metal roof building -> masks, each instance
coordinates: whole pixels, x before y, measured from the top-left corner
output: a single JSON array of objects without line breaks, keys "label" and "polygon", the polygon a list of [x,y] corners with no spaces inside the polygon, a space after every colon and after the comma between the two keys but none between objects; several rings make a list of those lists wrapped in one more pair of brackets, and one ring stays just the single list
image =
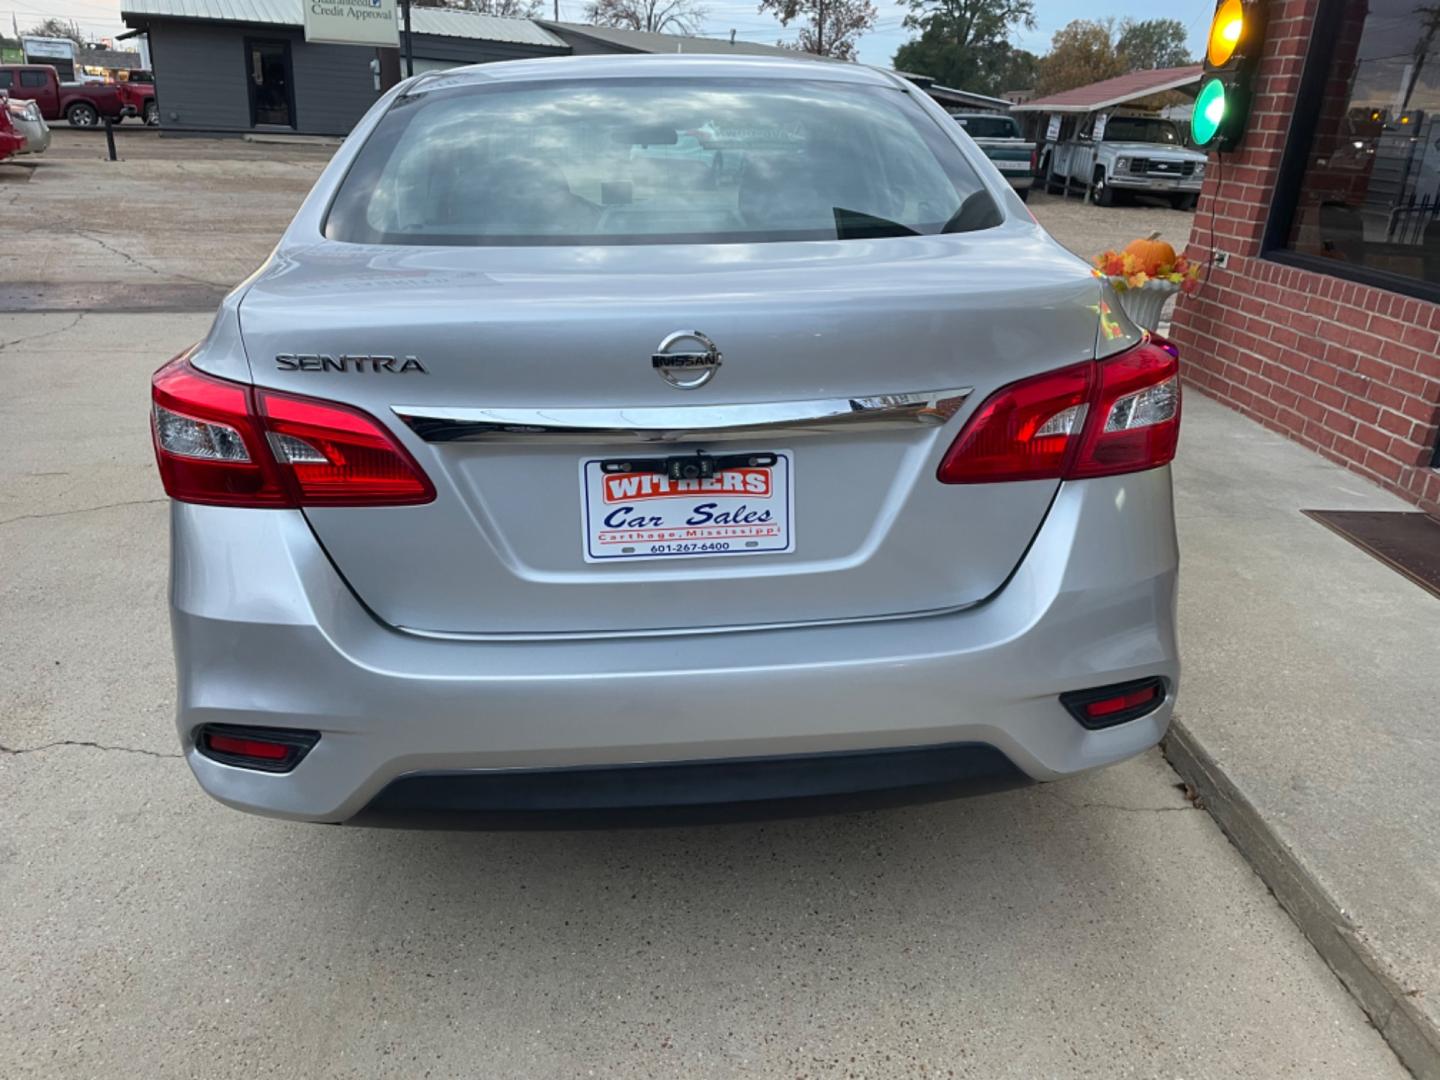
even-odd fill
[{"label": "metal roof building", "polygon": [[1180,67],[1137,71],[1013,106],[1012,112],[1023,113],[1082,114],[1106,109],[1145,99],[1170,90],[1178,90],[1199,83],[1203,65],[1195,64]]},{"label": "metal roof building", "polygon": [[[303,0],[121,0],[121,15],[128,26],[148,36],[162,126],[172,130],[202,132],[271,131],[329,135],[345,135],[379,95],[371,65],[377,51],[367,47],[306,42],[303,32]],[[416,72],[465,64],[571,54],[569,43],[531,19],[510,19],[457,10],[415,7],[411,15]]]},{"label": "metal roof building", "polygon": [[[198,132],[270,131],[325,135],[345,135],[380,95],[371,63],[378,57],[375,48],[307,42],[303,32],[304,0],[121,0],[121,16],[132,31],[124,36],[147,35],[162,125],[169,130]],[[416,73],[464,64],[550,56],[637,53],[772,56],[826,63],[844,63],[780,47],[721,38],[653,33],[558,21],[505,18],[449,8],[412,7],[411,19]],[[1002,100],[937,86],[926,77],[900,73],[950,107],[1005,109]]]},{"label": "metal roof building", "polygon": [[677,35],[547,20],[536,20],[537,24],[562,37],[575,55],[602,53],[673,53],[776,56],[825,62],[841,62],[771,45],[689,35]]},{"label": "metal roof building", "polygon": [[[122,0],[121,9],[128,22],[145,18],[174,18],[261,25],[303,26],[303,0]],[[412,29],[417,36],[438,36],[516,44],[563,47],[564,43],[532,20],[506,18],[454,9],[415,6],[412,10]]]}]

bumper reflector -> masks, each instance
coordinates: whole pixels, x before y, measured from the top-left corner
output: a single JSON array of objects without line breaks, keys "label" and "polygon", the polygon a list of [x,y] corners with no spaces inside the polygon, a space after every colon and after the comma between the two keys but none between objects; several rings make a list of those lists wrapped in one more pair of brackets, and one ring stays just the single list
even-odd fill
[{"label": "bumper reflector", "polygon": [[1153,711],[1163,703],[1166,695],[1166,687],[1163,678],[1152,677],[1136,681],[1062,694],[1060,698],[1061,703],[1080,724],[1091,730],[1101,729],[1139,718]]},{"label": "bumper reflector", "polygon": [[319,732],[222,725],[204,725],[195,732],[195,747],[204,756],[223,764],[255,770],[279,773],[291,771],[320,739]]}]

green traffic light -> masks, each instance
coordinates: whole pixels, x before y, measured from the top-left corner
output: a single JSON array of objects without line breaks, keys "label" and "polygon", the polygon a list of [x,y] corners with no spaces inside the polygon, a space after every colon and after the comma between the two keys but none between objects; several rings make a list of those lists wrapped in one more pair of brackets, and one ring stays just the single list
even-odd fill
[{"label": "green traffic light", "polygon": [[1219,78],[1210,78],[1202,87],[1197,97],[1192,116],[1192,139],[1197,146],[1205,146],[1215,139],[1226,112],[1227,105],[1225,87]]}]

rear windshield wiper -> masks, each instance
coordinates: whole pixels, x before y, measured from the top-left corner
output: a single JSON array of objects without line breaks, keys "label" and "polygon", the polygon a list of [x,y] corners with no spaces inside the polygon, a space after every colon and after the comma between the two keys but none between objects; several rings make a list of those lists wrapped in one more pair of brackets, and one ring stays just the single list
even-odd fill
[{"label": "rear windshield wiper", "polygon": [[965,232],[988,228],[1001,224],[1003,218],[993,199],[984,190],[977,190],[963,200],[961,204],[939,231],[943,234]]},{"label": "rear windshield wiper", "polygon": [[922,235],[917,230],[901,223],[861,212],[838,207],[832,207],[837,239],[856,239]]},{"label": "rear windshield wiper", "polygon": [[[921,231],[905,224],[862,212],[839,207],[833,207],[837,239],[875,238],[924,235]],[[992,227],[1001,223],[1003,218],[993,199],[982,189],[967,197],[938,231],[943,234],[965,232]]]}]

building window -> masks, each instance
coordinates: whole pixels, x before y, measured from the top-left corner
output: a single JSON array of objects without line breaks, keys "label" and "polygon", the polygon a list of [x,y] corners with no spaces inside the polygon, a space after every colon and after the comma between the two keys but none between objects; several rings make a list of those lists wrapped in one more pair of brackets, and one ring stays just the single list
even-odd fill
[{"label": "building window", "polygon": [[1440,5],[1416,6],[1416,0],[1328,0],[1317,12],[1304,79],[1294,109],[1294,122],[1267,239],[1272,255],[1331,273],[1430,298],[1440,297]]}]

